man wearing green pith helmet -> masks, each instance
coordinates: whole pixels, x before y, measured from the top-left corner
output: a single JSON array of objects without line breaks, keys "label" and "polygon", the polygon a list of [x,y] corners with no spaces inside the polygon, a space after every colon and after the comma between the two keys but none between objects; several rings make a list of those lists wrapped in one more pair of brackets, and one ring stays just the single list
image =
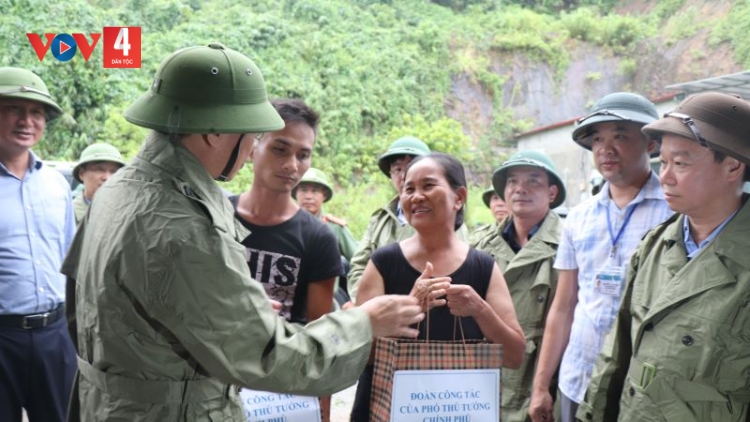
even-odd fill
[{"label": "man wearing green pith helmet", "polygon": [[342,266],[342,273],[336,280],[335,297],[336,303],[340,306],[348,307],[353,305],[348,294],[346,279],[350,260],[355,251],[357,244],[344,219],[323,212],[323,204],[329,201],[333,196],[333,189],[326,173],[321,170],[311,167],[305,173],[298,184],[292,191],[292,195],[300,206],[320,219],[329,228],[336,238],[341,256]]},{"label": "man wearing green pith helmet", "polygon": [[[556,291],[558,274],[553,265],[562,229],[562,219],[551,209],[564,203],[566,195],[565,187],[551,159],[543,152],[527,150],[516,153],[501,165],[493,174],[493,190],[506,205],[511,215],[498,223],[481,238],[476,240],[476,248],[491,254],[503,272],[521,326],[526,336],[526,353],[522,366],[516,370],[505,369],[503,373],[501,419],[508,422],[525,422],[530,420],[528,413],[533,378],[541,347],[545,321]],[[550,384],[551,395],[556,396],[557,385],[554,379]]]},{"label": "man wearing green pith helmet", "polygon": [[[413,158],[431,153],[429,147],[421,140],[412,136],[404,136],[391,143],[386,152],[379,157],[378,166],[382,173],[390,179],[396,191],[397,195],[385,206],[375,211],[371,217],[366,230],[351,261],[351,267],[348,277],[348,290],[353,301],[356,297],[360,279],[372,253],[379,247],[403,240],[414,234],[413,228],[407,223],[399,201],[399,197],[406,168]],[[458,231],[463,240],[468,238],[468,232],[464,224]]]},{"label": "man wearing green pith helmet", "polygon": [[74,178],[83,184],[84,188],[82,194],[76,197],[73,202],[76,224],[79,224],[89,207],[94,195],[101,185],[105,182],[120,168],[125,164],[122,156],[118,150],[112,145],[105,143],[97,143],[89,146],[82,151],[78,164],[74,168],[72,172]]},{"label": "man wearing green pith helmet", "polygon": [[353,384],[367,361],[374,336],[415,336],[417,331],[408,327],[424,318],[415,300],[390,296],[370,306],[332,313],[304,327],[287,323],[275,314],[261,285],[251,279],[243,247],[239,242],[248,233],[234,222],[232,206],[214,181],[231,180],[248,158],[253,143],[263,132],[277,131],[285,125],[267,98],[264,80],[257,66],[246,56],[217,43],[178,50],[162,62],[148,91],[126,110],[125,117],[131,123],[151,129],[137,156],[98,190],[88,214],[84,217],[62,269],[68,280],[68,307],[78,351],[80,411],[70,417],[86,421],[246,421],[236,386],[311,395],[327,395]]}]

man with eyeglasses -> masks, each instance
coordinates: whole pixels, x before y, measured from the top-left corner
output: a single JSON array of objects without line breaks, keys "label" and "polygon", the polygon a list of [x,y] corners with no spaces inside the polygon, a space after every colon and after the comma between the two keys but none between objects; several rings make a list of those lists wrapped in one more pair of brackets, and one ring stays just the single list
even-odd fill
[{"label": "man with eyeglasses", "polygon": [[[353,309],[331,313],[305,326],[288,323],[276,314],[261,284],[251,278],[244,248],[239,242],[249,235],[234,219],[232,206],[215,182],[233,179],[248,158],[260,132],[282,131],[285,123],[268,100],[262,73],[249,58],[218,43],[177,50],[161,63],[147,92],[125,110],[125,119],[150,130],[137,156],[97,191],[96,198],[80,225],[62,270],[68,277],[68,305],[75,319],[71,328],[77,336],[79,384],[72,402],[81,406],[71,413],[70,420],[97,421],[247,421],[239,398],[238,387],[311,395],[327,395],[352,385],[367,362],[374,336],[416,336],[417,331],[409,327],[424,318],[415,298],[389,296]],[[279,190],[295,184],[288,171],[269,174]]]},{"label": "man with eyeglasses", "polygon": [[379,157],[378,166],[382,173],[390,178],[397,194],[387,205],[375,211],[372,215],[365,232],[359,243],[357,251],[353,256],[350,262],[351,267],[347,279],[349,295],[352,299],[356,298],[359,282],[372,253],[378,248],[405,239],[414,233],[413,228],[407,223],[397,195],[401,190],[406,167],[414,157],[429,154],[431,149],[421,140],[411,136],[405,136],[394,141],[385,152]]},{"label": "man with eyeglasses", "polygon": [[665,202],[658,178],[649,168],[649,156],[658,154],[658,143],[642,134],[640,128],[658,119],[658,114],[653,104],[639,94],[620,92],[604,96],[595,104],[591,113],[578,121],[572,137],[581,146],[592,151],[596,167],[606,181],[599,193],[573,208],[566,218],[554,266],[559,271],[558,288],[547,318],[539,361],[535,376],[529,413],[534,422],[552,421],[553,399],[550,393],[550,382],[559,368],[559,387],[562,421],[574,422],[577,408],[582,399],[603,341],[612,326],[622,293],[626,266],[639,241],[648,230],[667,219],[672,213]]},{"label": "man with eyeglasses", "polygon": [[51,97],[45,84],[39,76],[24,68],[1,67],[0,72],[0,195],[2,206],[0,214],[0,421],[20,421],[24,407],[30,421],[64,421],[70,392],[76,368],[74,348],[66,329],[67,325],[64,317],[65,279],[58,271],[74,235],[75,225],[69,184],[61,174],[45,165],[31,150],[41,139],[48,123],[61,115],[62,110]]},{"label": "man with eyeglasses", "polygon": [[750,104],[737,96],[713,92],[703,92],[689,97],[663,118],[644,127],[643,132],[650,137],[661,140],[660,175],[667,203],[677,214],[650,232],[639,245],[630,263],[625,291],[615,324],[599,357],[595,372],[577,416],[584,421],[707,421],[740,422],[750,420],[750,310],[750,267],[748,263],[750,248],[750,206],[741,188],[750,178]]}]

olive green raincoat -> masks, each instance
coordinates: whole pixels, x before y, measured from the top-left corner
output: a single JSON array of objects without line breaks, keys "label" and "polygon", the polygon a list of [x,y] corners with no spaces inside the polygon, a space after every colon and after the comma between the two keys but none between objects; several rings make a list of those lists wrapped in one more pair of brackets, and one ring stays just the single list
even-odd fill
[{"label": "olive green raincoat", "polygon": [[352,234],[346,225],[342,225],[330,220],[325,220],[328,227],[333,233],[337,239],[338,244],[341,255],[345,257],[347,260],[351,260],[356,250],[357,243]]},{"label": "olive green raincoat", "polygon": [[[526,337],[526,352],[523,364],[518,370],[503,369],[501,401],[502,422],[514,422],[531,420],[528,415],[533,379],[539,355],[547,315],[553,300],[557,285],[558,273],[553,267],[554,261],[562,230],[562,220],[555,212],[549,211],[539,229],[525,246],[516,254],[502,237],[502,231],[512,222],[512,218],[506,218],[498,224],[494,224],[495,230],[486,232],[485,236],[477,241],[476,248],[493,255],[506,280],[519,322]],[[556,380],[552,380],[551,385],[556,389]]]},{"label": "olive green raincoat", "polygon": [[[415,231],[411,225],[400,223],[396,214],[399,197],[397,196],[390,201],[388,205],[377,210],[373,213],[363,236],[359,243],[357,251],[350,261],[350,271],[347,278],[348,286],[348,291],[352,300],[356,300],[359,282],[372,253],[379,248],[405,239],[413,235]],[[464,223],[458,230],[459,239],[468,240],[468,229]]]},{"label": "olive green raincoat", "polygon": [[639,246],[632,258],[620,310],[612,331],[607,337],[577,417],[583,420],[610,421],[666,421],[683,422],[714,421],[729,422],[750,420],[748,406],[750,399],[750,204],[746,202],[741,209],[712,242],[688,262],[684,245],[683,222],[684,216],[676,215],[650,232]]},{"label": "olive green raincoat", "polygon": [[246,421],[235,386],[312,395],[327,395],[353,384],[362,371],[370,353],[372,332],[367,315],[359,308],[328,315],[308,325],[305,330],[276,316],[261,285],[251,279],[230,204],[197,159],[180,145],[169,142],[164,135],[152,132],[132,164],[119,171],[97,192],[97,198],[81,225],[62,270],[68,277],[68,307],[72,323],[77,325],[80,383],[81,421]]},{"label": "olive green raincoat", "polygon": [[88,210],[89,205],[84,198],[82,192],[80,195],[73,199],[72,203],[74,210],[75,219],[76,225],[80,224],[80,223]]}]

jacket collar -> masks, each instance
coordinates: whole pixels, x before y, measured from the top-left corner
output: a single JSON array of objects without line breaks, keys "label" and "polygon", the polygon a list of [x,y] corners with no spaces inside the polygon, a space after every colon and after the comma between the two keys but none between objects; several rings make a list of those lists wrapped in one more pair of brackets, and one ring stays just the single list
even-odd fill
[{"label": "jacket collar", "polygon": [[167,183],[181,194],[198,203],[206,210],[214,225],[218,228],[229,233],[235,233],[236,229],[233,223],[233,209],[221,190],[208,172],[192,153],[179,143],[169,140],[167,135],[153,131],[148,136],[137,156],[141,162],[154,167],[161,172]]},{"label": "jacket collar", "polygon": [[[562,225],[560,217],[554,211],[550,210],[542,222],[538,230],[531,239],[515,256],[508,265],[506,271],[516,267],[524,266],[529,264],[547,259],[555,255],[561,232]],[[499,227],[498,234],[499,239],[505,248],[512,253],[512,251],[500,234],[510,224],[512,224],[512,218],[505,218]]]}]

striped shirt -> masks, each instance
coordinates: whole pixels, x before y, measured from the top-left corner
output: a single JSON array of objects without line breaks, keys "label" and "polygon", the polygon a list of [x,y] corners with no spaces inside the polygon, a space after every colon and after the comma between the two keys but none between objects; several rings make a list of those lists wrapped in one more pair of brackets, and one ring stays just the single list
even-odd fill
[{"label": "striped shirt", "polygon": [[628,214],[632,214],[614,249],[614,262],[623,268],[623,283],[625,278],[624,272],[635,249],[647,231],[671,216],[673,212],[668,208],[657,175],[652,172],[650,177],[634,199],[624,209],[619,209],[609,195],[609,182],[605,184],[598,194],[573,208],[566,219],[554,267],[560,270],[578,270],[578,298],[569,340],[560,366],[559,388],[569,398],[578,403],[582,401],[605,336],[611,328],[620,304],[620,297],[601,294],[596,287],[596,273],[607,264],[613,249],[607,218],[610,219],[612,233],[616,236],[625,222]]}]

